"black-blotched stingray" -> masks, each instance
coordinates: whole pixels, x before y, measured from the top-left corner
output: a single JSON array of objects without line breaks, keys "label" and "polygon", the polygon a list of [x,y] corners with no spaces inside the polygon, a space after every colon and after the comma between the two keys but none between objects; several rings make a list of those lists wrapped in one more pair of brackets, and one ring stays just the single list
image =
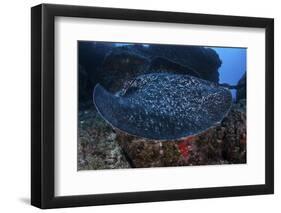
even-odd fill
[{"label": "black-blotched stingray", "polygon": [[129,134],[145,138],[157,140],[175,140],[198,134],[219,123],[226,115],[231,107],[232,99],[230,91],[225,87],[219,86],[218,84],[201,79],[193,76],[180,74],[166,73],[153,73],[141,75],[132,80],[125,88],[114,94],[107,91],[104,87],[99,84],[95,86],[93,94],[93,100],[98,111],[105,120],[114,127]]}]

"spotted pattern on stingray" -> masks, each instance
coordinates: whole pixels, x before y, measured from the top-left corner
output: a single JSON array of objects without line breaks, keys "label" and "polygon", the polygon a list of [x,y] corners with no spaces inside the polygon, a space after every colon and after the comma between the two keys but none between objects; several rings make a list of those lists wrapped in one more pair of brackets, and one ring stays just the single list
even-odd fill
[{"label": "spotted pattern on stingray", "polygon": [[232,99],[231,94],[229,90],[214,83],[197,78],[192,76],[186,75],[166,73],[152,73],[138,76],[123,90],[115,94],[110,93],[98,84],[94,90],[93,97],[96,108],[103,118],[114,127],[129,134],[145,138],[159,140],[164,140],[179,139],[188,136],[197,134],[219,123],[229,111]]}]

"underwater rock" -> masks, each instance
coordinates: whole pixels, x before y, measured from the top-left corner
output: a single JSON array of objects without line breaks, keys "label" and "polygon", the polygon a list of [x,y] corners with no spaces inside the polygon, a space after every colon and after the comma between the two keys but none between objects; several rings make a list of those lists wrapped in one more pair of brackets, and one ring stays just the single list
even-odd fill
[{"label": "underwater rock", "polygon": [[205,132],[196,136],[181,140],[174,141],[174,140],[164,142],[153,140],[149,140],[129,135],[119,131],[115,131],[102,119],[94,108],[87,110],[83,110],[79,112],[79,129],[78,152],[78,170],[105,169],[139,168],[173,166],[209,165],[222,164],[235,164],[246,163],[246,104],[245,100],[240,100],[237,104],[233,104],[227,117],[223,120],[219,126],[209,129]]},{"label": "underwater rock", "polygon": [[85,108],[89,108],[94,87],[99,81],[99,77],[101,70],[102,63],[107,53],[114,47],[110,44],[97,42],[79,41],[78,49],[79,53],[79,67],[78,71],[79,81],[79,109]]},{"label": "underwater rock", "polygon": [[116,140],[116,134],[110,126],[102,120],[94,108],[89,110],[84,110],[79,112],[79,127],[78,150],[78,155],[77,159],[78,163],[78,170],[84,170],[107,169],[129,168],[131,167],[129,163],[125,157],[121,148],[118,144]]},{"label": "underwater rock", "polygon": [[184,159],[181,156],[181,154],[176,145],[174,141],[161,142],[153,140],[149,140],[136,137],[126,134],[122,132],[117,132],[117,139],[118,143],[122,148],[127,157],[130,161],[131,167],[136,168],[158,167],[169,166],[179,166],[184,165],[183,162]]},{"label": "underwater rock", "polygon": [[184,137],[197,134],[215,125],[222,120],[229,110],[232,101],[232,97],[229,90],[214,83],[187,75],[183,75],[166,73],[152,73],[139,76],[133,80],[129,86],[115,95],[107,91],[100,85],[96,85],[93,95],[93,100],[98,111],[104,119],[114,127],[130,134],[149,139],[164,140],[178,139]]},{"label": "underwater rock", "polygon": [[99,83],[105,87],[108,91],[113,92],[118,91],[124,82],[136,77],[141,74],[148,74],[156,71],[159,72],[164,71],[179,74],[186,74],[204,79],[210,81],[218,83],[219,77],[218,69],[221,65],[221,60],[215,51],[210,48],[191,46],[162,45],[152,45],[148,47],[144,47],[143,45],[128,45],[114,48],[105,57],[102,67],[103,72]]},{"label": "underwater rock", "polygon": [[117,132],[117,140],[122,149],[131,160],[133,167],[140,168],[154,167],[175,166],[205,165],[228,164],[239,164],[246,163],[246,115],[245,100],[241,100],[240,102],[232,106],[230,111],[226,118],[225,117],[219,126],[211,128],[198,135],[180,140],[163,142],[155,140],[148,140],[126,134],[123,132]]},{"label": "underwater rock", "polygon": [[83,103],[87,101],[88,101],[89,94],[90,96],[92,92],[92,90],[91,81],[90,83],[88,74],[84,68],[79,64],[79,96],[79,103]]},{"label": "underwater rock", "polygon": [[120,88],[125,82],[142,74],[147,74],[155,71],[160,72],[163,70],[179,74],[186,74],[201,78],[210,81],[218,83],[219,79],[219,75],[218,68],[220,67],[221,63],[220,59],[216,52],[210,48],[199,47],[195,46],[160,45],[151,45],[147,47],[138,44],[121,46],[117,47],[112,43],[92,42],[82,41],[84,42],[79,43],[79,64],[84,70],[79,69],[79,81],[82,83],[78,85],[84,88],[79,89],[79,108],[86,106],[90,107],[88,103],[93,99],[91,93],[96,84],[99,83],[105,87],[108,91],[113,92],[120,90]]},{"label": "underwater rock", "polygon": [[185,74],[193,76],[200,78],[202,78],[200,74],[194,70],[190,68],[184,66],[173,61],[168,60],[170,59],[159,57],[157,57],[152,59],[149,66],[149,71],[148,73],[152,71],[163,72],[163,71],[171,73],[180,74]]},{"label": "underwater rock", "polygon": [[246,73],[244,73],[244,74],[238,82],[237,87],[236,100],[238,101],[242,99],[246,99]]},{"label": "underwater rock", "polygon": [[139,75],[143,74],[148,69],[149,63],[148,59],[133,51],[124,47],[117,47],[109,53],[105,58],[102,67],[102,71],[99,76],[99,83],[109,91],[114,92],[118,91],[128,79],[132,79]]},{"label": "underwater rock", "polygon": [[221,61],[217,53],[213,49],[209,48],[195,46],[179,45],[153,45],[147,49],[153,57],[162,57],[181,65],[185,67],[193,70],[200,74],[201,78],[210,81],[215,82],[219,82],[219,76],[218,69],[221,65]]}]

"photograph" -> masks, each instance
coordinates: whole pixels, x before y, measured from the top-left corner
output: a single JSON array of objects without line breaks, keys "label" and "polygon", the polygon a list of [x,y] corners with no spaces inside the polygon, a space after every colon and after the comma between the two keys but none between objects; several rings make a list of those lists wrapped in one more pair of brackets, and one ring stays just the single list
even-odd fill
[{"label": "photograph", "polygon": [[231,47],[196,45],[174,44],[135,43],[127,42],[90,41],[78,40],[77,44],[78,114],[77,167],[77,171],[92,170],[192,166],[201,166],[243,164],[247,164],[247,97],[246,93],[247,59],[247,47]]},{"label": "photograph", "polygon": [[[31,80],[31,147],[31,175],[31,205],[42,209],[186,200],[274,194],[274,18],[251,13],[252,9],[242,13],[215,11],[213,5],[204,4],[207,10],[181,10],[160,8],[158,2],[155,7],[144,8],[84,5],[43,4],[31,7]],[[230,208],[236,212],[243,206],[243,201],[251,209],[256,203],[243,198],[237,208]],[[14,99],[20,98],[18,89],[16,95],[7,94]],[[206,207],[205,212],[210,210],[209,205],[200,205]],[[223,209],[233,205],[224,203]],[[193,209],[199,209],[197,203]]]}]

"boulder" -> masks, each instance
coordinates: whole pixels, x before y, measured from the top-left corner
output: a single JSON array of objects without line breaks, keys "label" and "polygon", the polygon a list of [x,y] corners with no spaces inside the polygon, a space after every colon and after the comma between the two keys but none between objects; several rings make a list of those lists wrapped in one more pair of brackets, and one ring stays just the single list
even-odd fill
[{"label": "boulder", "polygon": [[236,100],[238,101],[242,99],[246,99],[246,73],[244,73],[240,80],[239,80],[237,85]]},{"label": "boulder", "polygon": [[85,170],[108,169],[129,168],[131,167],[124,154],[122,150],[116,141],[116,134],[114,130],[99,116],[97,112],[94,108],[90,108],[79,112],[79,126],[78,149],[77,164],[78,170]]},{"label": "boulder", "polygon": [[131,166],[138,168],[154,167],[177,166],[204,165],[229,164],[237,164],[246,163],[246,103],[242,101],[232,106],[232,107],[228,115],[223,120],[220,125],[213,127],[198,135],[190,137],[177,141],[156,141],[144,139],[128,135],[124,133],[118,132],[116,139],[123,150],[131,161]]},{"label": "boulder", "polygon": [[79,109],[89,108],[92,103],[92,92],[95,86],[99,80],[99,75],[101,71],[101,66],[103,62],[105,55],[113,48],[111,44],[108,43],[98,42],[79,41],[78,50],[78,59],[79,65],[78,69],[79,77]]},{"label": "boulder", "polygon": [[78,50],[79,54],[79,108],[87,103],[92,101],[92,93],[94,86],[98,83],[102,84],[107,89],[112,92],[118,91],[122,85],[130,79],[134,78],[139,75],[154,72],[169,72],[192,75],[207,80],[218,83],[219,81],[219,74],[218,69],[221,65],[221,61],[218,55],[213,49],[209,48],[194,46],[170,45],[156,45],[145,46],[137,44],[135,45],[115,46],[113,43],[80,41]]},{"label": "boulder", "polygon": [[218,83],[219,81],[219,76],[218,69],[221,65],[221,60],[215,51],[209,48],[194,46],[161,45],[155,45],[157,44],[147,47],[140,45],[127,45],[113,48],[105,57],[102,66],[102,70],[99,74],[99,82],[108,90],[112,92],[116,92],[122,87],[123,83],[140,75],[155,72],[168,72],[180,74],[186,74],[201,78],[210,81]]}]

